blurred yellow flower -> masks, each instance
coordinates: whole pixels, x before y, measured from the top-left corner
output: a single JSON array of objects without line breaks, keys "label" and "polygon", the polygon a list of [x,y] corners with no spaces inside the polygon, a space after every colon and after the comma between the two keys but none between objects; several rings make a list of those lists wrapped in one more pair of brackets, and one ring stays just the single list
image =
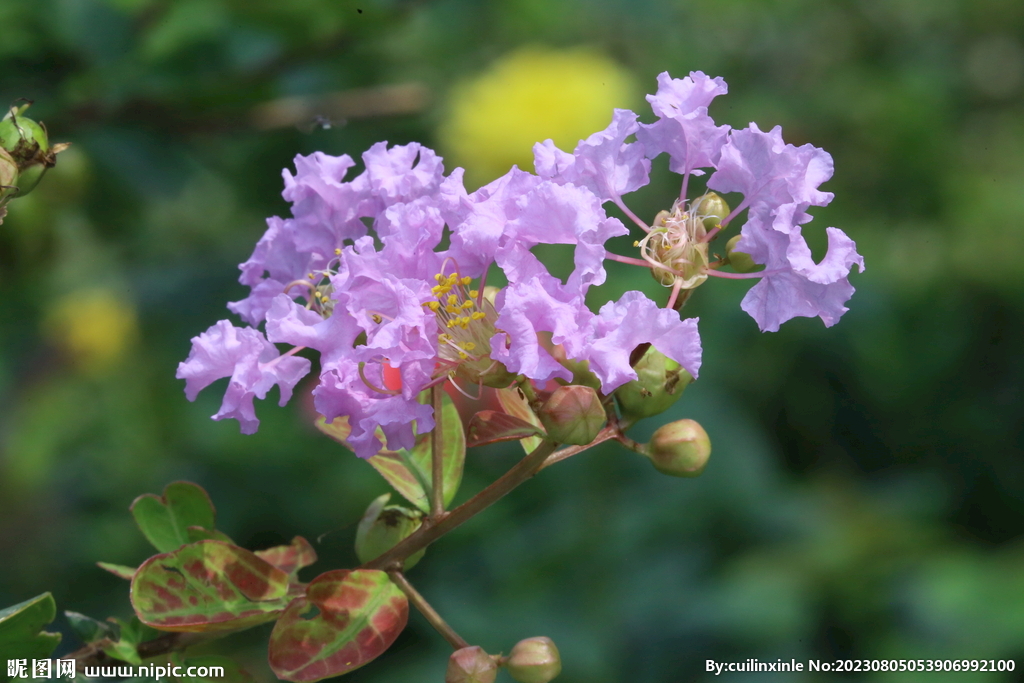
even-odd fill
[{"label": "blurred yellow flower", "polygon": [[137,319],[134,307],[106,287],[69,293],[57,301],[43,321],[43,332],[51,341],[71,357],[81,370],[88,373],[104,370],[134,343],[137,333]]},{"label": "blurred yellow flower", "polygon": [[525,170],[533,169],[533,143],[550,138],[562,149],[572,151],[579,140],[605,128],[609,124],[613,107],[627,108],[633,103],[635,91],[630,73],[609,59],[587,49],[556,50],[527,46],[501,58],[475,79],[457,86],[452,93],[448,116],[439,129],[440,143],[446,154],[447,167],[466,166],[467,185],[473,186],[485,183],[505,173],[515,163]]}]

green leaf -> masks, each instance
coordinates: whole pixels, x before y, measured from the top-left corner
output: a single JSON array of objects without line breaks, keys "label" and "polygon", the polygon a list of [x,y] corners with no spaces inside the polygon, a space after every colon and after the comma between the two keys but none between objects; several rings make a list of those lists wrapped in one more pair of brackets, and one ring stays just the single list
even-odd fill
[{"label": "green leaf", "polygon": [[102,562],[96,562],[97,566],[119,577],[130,581],[135,573],[137,569],[127,566]]},{"label": "green leaf", "polygon": [[530,453],[538,447],[543,440],[544,430],[539,418],[530,407],[528,402],[516,385],[506,388],[497,390],[496,394],[505,413],[535,426],[541,436],[532,436],[519,439],[525,453]]},{"label": "green leaf", "polygon": [[209,632],[239,630],[274,619],[288,604],[289,577],[286,573],[247,550],[216,540],[204,540],[149,559],[136,571],[131,584],[131,601],[138,617],[145,624],[164,631]]},{"label": "green leaf", "polygon": [[190,544],[202,540],[218,540],[230,543],[234,543],[227,535],[214,529],[207,529],[200,526],[189,526],[186,531]]},{"label": "green leaf", "polygon": [[289,575],[297,574],[298,570],[311,565],[317,560],[316,552],[306,539],[300,536],[296,536],[292,540],[290,545],[278,546],[255,552],[255,555]]},{"label": "green leaf", "polygon": [[[230,658],[216,655],[206,655],[187,658],[181,665],[187,671],[189,667],[204,667],[208,669],[207,676],[182,677],[174,680],[189,681],[208,681],[220,683],[250,683],[254,681],[253,677],[236,662]],[[223,671],[217,671],[215,667],[220,667]]]},{"label": "green leaf", "polygon": [[[419,528],[422,523],[422,513],[399,506],[386,506],[392,494],[386,493],[372,501],[357,528],[355,543],[356,554],[360,562],[366,563],[380,556]],[[407,558],[403,564],[403,570],[408,571],[424,556],[426,548],[424,548]]]},{"label": "green leaf", "polygon": [[530,423],[508,414],[490,410],[482,410],[472,416],[467,429],[469,442],[467,446],[472,447],[503,441],[518,440],[523,442],[534,439],[538,434],[543,435],[542,431]]},{"label": "green leaf", "polygon": [[115,625],[115,636],[110,643],[103,648],[104,652],[110,656],[135,665],[140,665],[142,661],[137,649],[137,644],[157,636],[158,632],[142,624],[136,616],[126,622],[115,617],[111,617],[107,620]]},{"label": "green leaf", "polygon": [[174,482],[165,487],[163,495],[159,497],[153,494],[144,494],[135,499],[130,508],[137,524],[147,539],[159,552],[167,553],[192,542],[189,533],[189,527],[195,526],[210,531],[214,531],[215,509],[206,491],[197,485],[189,482]]},{"label": "green leaf", "polygon": [[[0,653],[12,658],[42,659],[48,657],[61,641],[61,634],[42,631],[43,627],[53,621],[56,614],[56,605],[51,593],[47,592],[38,596],[0,611]],[[8,680],[6,666],[0,669],[0,681]]]},{"label": "green leaf", "polygon": [[[429,495],[431,476],[431,437],[429,433],[418,436],[414,449],[394,451],[385,449],[367,460],[405,499],[425,512],[430,512]],[[454,404],[448,395],[444,393],[442,408],[442,428],[444,447],[443,489],[445,506],[449,505],[460,486],[464,467],[466,442],[461,419]],[[329,425],[321,415],[315,423],[322,432],[351,449],[347,441],[351,429],[344,417],[335,418]]]},{"label": "green leaf", "polygon": [[274,626],[269,643],[269,663],[274,673],[283,680],[307,683],[349,672],[369,662],[384,652],[394,641],[405,627],[408,617],[408,604],[405,596],[382,570],[333,570],[320,575],[309,584],[305,597],[294,600]]},{"label": "green leaf", "polygon": [[90,643],[115,635],[111,625],[73,611],[65,611],[64,614],[76,635],[85,643]]}]

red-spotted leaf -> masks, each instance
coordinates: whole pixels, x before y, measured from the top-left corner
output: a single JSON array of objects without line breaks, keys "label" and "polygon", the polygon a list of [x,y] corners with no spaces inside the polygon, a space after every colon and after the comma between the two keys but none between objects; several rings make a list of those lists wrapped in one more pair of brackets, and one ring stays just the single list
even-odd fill
[{"label": "red-spotted leaf", "polygon": [[[430,512],[429,493],[431,486],[431,438],[430,433],[418,436],[414,449],[394,451],[384,449],[367,460],[402,496],[425,512]],[[454,497],[461,483],[464,464],[466,443],[460,416],[450,397],[444,393],[442,412],[442,428],[444,448],[443,461],[443,482],[444,502],[446,507]],[[321,415],[316,421],[316,426],[324,433],[350,449],[347,439],[351,429],[344,417],[338,417],[329,425]]]},{"label": "red-spotted leaf", "polygon": [[140,620],[149,626],[168,631],[208,632],[238,630],[274,619],[288,604],[289,577],[286,573],[247,550],[216,540],[204,540],[149,559],[139,567],[132,580],[130,595],[132,604]]},{"label": "red-spotted leaf", "polygon": [[467,429],[468,435],[468,446],[472,447],[496,442],[512,440],[522,440],[544,434],[545,433],[532,424],[517,417],[504,413],[488,410],[482,410],[472,416]]},{"label": "red-spotted leaf", "polygon": [[316,552],[306,539],[300,536],[295,536],[290,545],[278,546],[255,552],[255,555],[288,574],[295,574],[299,569],[312,565],[317,559]]},{"label": "red-spotted leaf", "polygon": [[349,672],[369,662],[384,652],[404,629],[408,618],[408,604],[405,596],[382,570],[335,570],[324,573],[310,583],[305,597],[294,600],[275,625],[269,641],[269,662],[272,670],[280,679],[302,683],[308,683]]},{"label": "red-spotted leaf", "polygon": [[181,481],[169,484],[165,487],[162,497],[151,494],[144,494],[135,499],[130,508],[132,515],[143,534],[158,551],[163,553],[170,552],[183,545],[193,542],[189,534],[189,527],[195,526],[210,531],[214,529],[215,512],[212,502],[204,489],[193,483]]},{"label": "red-spotted leaf", "polygon": [[519,439],[525,452],[530,453],[540,445],[544,433],[543,426],[535,412],[530,407],[528,402],[517,387],[513,386],[495,391],[504,412],[511,416],[516,417],[536,427],[540,436],[529,436]]},{"label": "red-spotted leaf", "polygon": [[136,569],[131,567],[115,564],[103,562],[97,562],[96,565],[120,578],[130,581],[136,572]]}]

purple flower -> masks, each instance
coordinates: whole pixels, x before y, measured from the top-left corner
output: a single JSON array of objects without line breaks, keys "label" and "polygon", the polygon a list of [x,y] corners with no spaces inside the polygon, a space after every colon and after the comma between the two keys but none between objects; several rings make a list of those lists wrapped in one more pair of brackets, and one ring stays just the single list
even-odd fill
[{"label": "purple flower", "polygon": [[648,95],[647,99],[659,120],[653,124],[641,124],[637,136],[651,159],[666,152],[670,155],[670,170],[685,175],[703,175],[702,168],[715,166],[729,130],[728,126],[717,126],[708,114],[708,106],[714,98],[727,92],[727,85],[721,77],[712,79],[697,70],[684,79],[672,79],[666,71],[658,76],[658,92],[654,95]]},{"label": "purple flower", "polygon": [[794,317],[820,317],[826,326],[832,326],[847,309],[844,304],[855,292],[847,278],[854,263],[863,271],[864,263],[853,242],[839,228],[827,228],[829,250],[820,264],[814,263],[800,226],[812,220],[806,208],[827,205],[834,195],[818,190],[819,185],[831,177],[833,170],[832,158],[826,152],[809,144],[798,147],[784,143],[779,126],[764,133],[753,123],[747,129],[733,132],[722,150],[718,168],[708,181],[708,187],[726,192],[741,192],[745,197],[733,214],[748,206],[748,216],[735,249],[751,256],[755,262],[766,266],[761,281],[750,290],[740,306],[755,319],[762,331],[777,331],[782,323]]},{"label": "purple flower", "polygon": [[281,395],[280,405],[285,405],[290,398],[295,385],[311,369],[308,359],[292,356],[281,356],[276,348],[256,329],[234,327],[227,321],[222,320],[192,340],[193,348],[187,360],[179,364],[176,377],[186,380],[186,396],[190,401],[195,400],[198,392],[220,378],[231,377],[220,409],[213,419],[235,418],[240,422],[242,433],[251,434],[257,430],[260,421],[255,416],[253,398],[263,399],[274,384],[278,385]]},{"label": "purple flower", "polygon": [[617,200],[623,195],[646,185],[649,181],[650,161],[645,156],[645,147],[637,142],[625,143],[626,138],[638,132],[637,114],[629,110],[615,109],[611,124],[605,129],[580,142],[572,155],[559,150],[550,139],[534,145],[535,165],[538,176],[556,181],[561,184],[572,183],[588,189],[602,201]]}]

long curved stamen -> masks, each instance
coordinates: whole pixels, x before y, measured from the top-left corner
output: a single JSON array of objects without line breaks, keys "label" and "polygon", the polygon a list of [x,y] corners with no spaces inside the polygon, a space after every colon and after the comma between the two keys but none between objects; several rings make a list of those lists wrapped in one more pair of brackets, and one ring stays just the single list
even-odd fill
[{"label": "long curved stamen", "polygon": [[449,375],[448,379],[458,392],[472,400],[479,400],[482,395],[482,384],[478,389],[478,395],[474,397],[465,391],[455,382],[454,375]]},{"label": "long curved stamen", "polygon": [[361,379],[368,388],[378,393],[390,396],[394,396],[401,395],[401,391],[382,389],[371,383],[366,377],[364,372],[365,362],[360,362],[358,365],[358,372]]}]

